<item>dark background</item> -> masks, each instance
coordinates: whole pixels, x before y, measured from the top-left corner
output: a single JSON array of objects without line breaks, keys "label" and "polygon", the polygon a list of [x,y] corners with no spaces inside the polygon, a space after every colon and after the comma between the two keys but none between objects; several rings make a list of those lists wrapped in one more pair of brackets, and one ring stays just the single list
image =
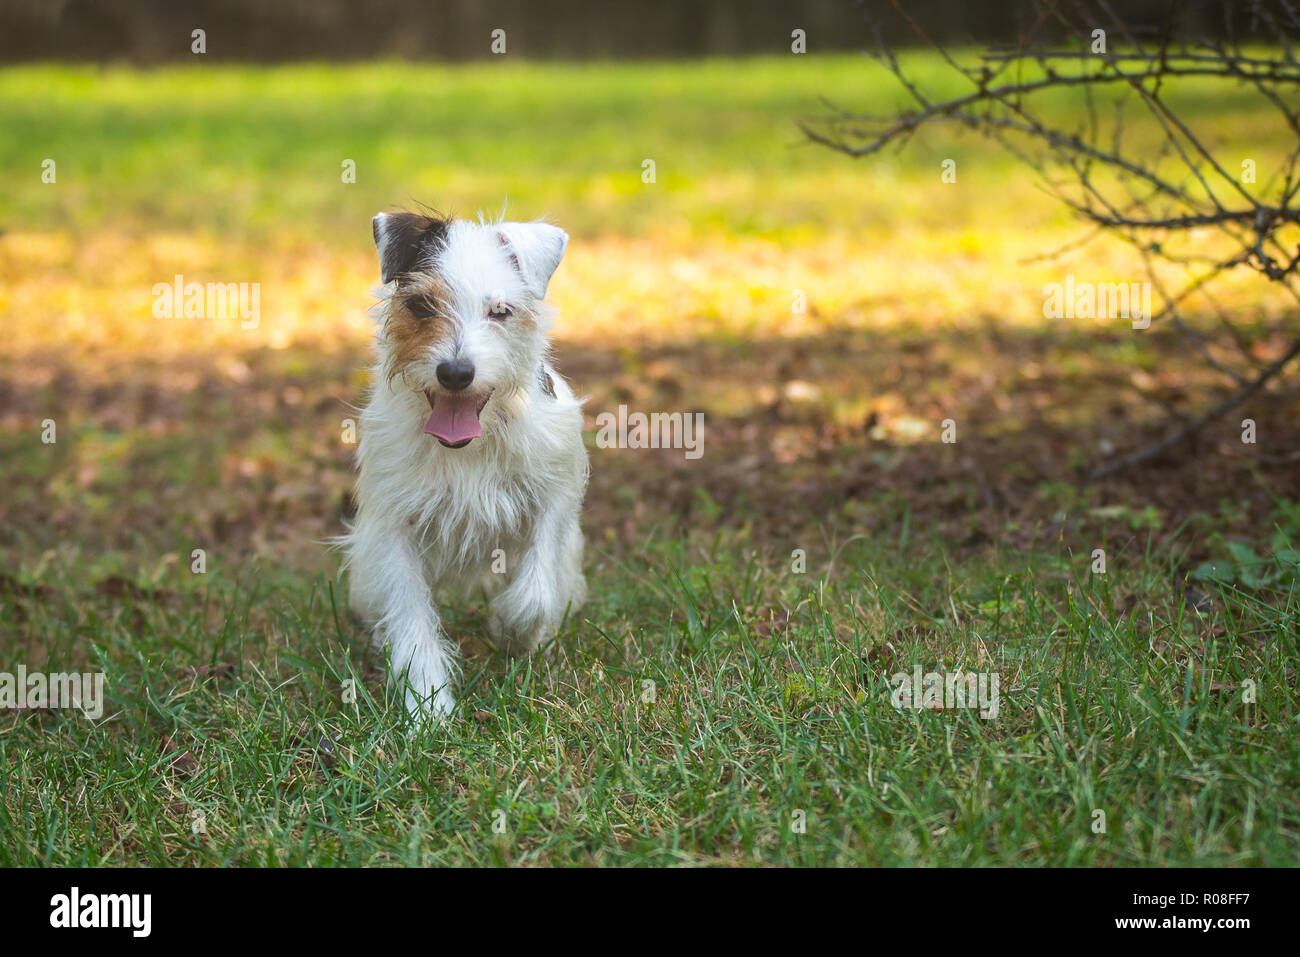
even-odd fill
[{"label": "dark background", "polygon": [[[758,54],[788,51],[792,29],[807,31],[808,52],[866,48],[874,39],[871,22],[879,22],[886,40],[901,43],[917,43],[916,33],[885,0],[663,0],[651,3],[622,3],[599,0],[383,0],[352,2],[345,0],[223,0],[110,2],[106,0],[0,0],[0,61],[71,59],[156,63],[189,58],[192,29],[206,29],[208,58],[253,61],[395,57],[461,61],[490,56],[490,33],[497,28],[506,29],[510,54],[537,58],[582,59]],[[933,40],[1010,43],[1039,17],[1034,3],[960,0],[908,0],[902,7]],[[1136,0],[1111,7],[1136,29],[1152,33],[1166,20],[1166,0]],[[1178,28],[1192,28],[1201,35],[1222,33],[1228,26],[1217,3],[1189,4],[1178,14]],[[1249,5],[1243,2],[1235,13],[1238,27],[1249,22]],[[1038,35],[1052,38],[1052,28]]]}]

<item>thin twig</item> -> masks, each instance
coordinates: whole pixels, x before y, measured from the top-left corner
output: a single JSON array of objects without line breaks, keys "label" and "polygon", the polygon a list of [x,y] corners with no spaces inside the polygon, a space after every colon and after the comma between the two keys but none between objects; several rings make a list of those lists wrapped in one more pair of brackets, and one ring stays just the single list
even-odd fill
[{"label": "thin twig", "polygon": [[1296,339],[1282,357],[1264,368],[1242,388],[1214,407],[1189,422],[1183,427],[1157,441],[1113,461],[1095,470],[1088,475],[1088,479],[1094,481],[1153,458],[1169,448],[1187,440],[1207,424],[1220,418],[1237,407],[1261,388],[1300,353],[1300,339]]}]

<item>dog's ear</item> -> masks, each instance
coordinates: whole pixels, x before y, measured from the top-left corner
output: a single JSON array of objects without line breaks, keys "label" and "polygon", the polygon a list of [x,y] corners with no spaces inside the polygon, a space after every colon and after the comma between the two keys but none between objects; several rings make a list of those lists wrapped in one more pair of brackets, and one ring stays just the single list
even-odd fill
[{"label": "dog's ear", "polygon": [[558,266],[565,252],[569,237],[565,231],[548,223],[538,221],[525,223],[502,223],[498,228],[502,244],[509,247],[509,252],[528,289],[539,299],[544,298],[551,277]]},{"label": "dog's ear", "polygon": [[445,241],[449,221],[438,217],[409,212],[385,213],[380,212],[372,218],[372,230],[381,265],[381,280],[386,284],[401,274],[413,271],[422,257]]}]

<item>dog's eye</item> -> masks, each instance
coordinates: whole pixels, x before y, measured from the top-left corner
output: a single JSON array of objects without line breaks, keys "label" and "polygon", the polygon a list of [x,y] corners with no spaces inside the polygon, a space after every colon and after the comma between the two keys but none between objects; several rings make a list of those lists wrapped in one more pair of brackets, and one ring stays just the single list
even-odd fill
[{"label": "dog's eye", "polygon": [[508,305],[498,302],[494,302],[489,306],[488,315],[491,318],[499,321],[503,321],[512,315],[512,310]]},{"label": "dog's eye", "polygon": [[406,308],[412,315],[418,318],[425,319],[432,318],[436,315],[437,309],[436,303],[427,298],[421,297],[414,297],[406,301]]}]

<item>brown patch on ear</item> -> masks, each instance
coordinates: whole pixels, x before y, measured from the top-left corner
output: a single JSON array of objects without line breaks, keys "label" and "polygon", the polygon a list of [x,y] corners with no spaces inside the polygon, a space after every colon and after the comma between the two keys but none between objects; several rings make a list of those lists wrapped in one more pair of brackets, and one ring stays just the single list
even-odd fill
[{"label": "brown patch on ear", "polygon": [[382,328],[382,335],[387,348],[386,374],[389,381],[401,374],[408,365],[427,356],[430,349],[441,343],[452,341],[457,333],[457,323],[449,308],[450,296],[446,286],[439,278],[422,276],[402,283],[390,301],[389,309]]},{"label": "brown patch on ear", "polygon": [[408,212],[377,215],[372,221],[372,231],[381,262],[381,280],[386,283],[403,274],[414,271],[421,260],[445,243],[450,220],[440,216]]},{"label": "brown patch on ear", "polygon": [[509,259],[514,269],[522,276],[522,271],[518,257],[510,243],[509,239],[505,233],[498,231],[498,241],[501,246],[507,247],[508,251]]}]

